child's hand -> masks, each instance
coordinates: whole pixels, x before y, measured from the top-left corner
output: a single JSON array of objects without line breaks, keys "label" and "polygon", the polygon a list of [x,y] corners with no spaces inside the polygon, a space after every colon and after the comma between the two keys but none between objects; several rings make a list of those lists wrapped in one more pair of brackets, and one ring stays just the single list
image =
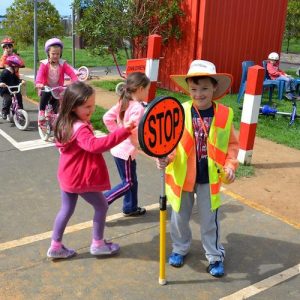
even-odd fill
[{"label": "child's hand", "polygon": [[158,169],[164,169],[169,163],[169,159],[168,157],[165,157],[161,158],[156,158],[156,165]]},{"label": "child's hand", "polygon": [[0,87],[3,88],[8,86],[6,84],[2,82],[1,84],[0,82]]},{"label": "child's hand", "polygon": [[225,176],[224,180],[223,182],[227,184],[229,184],[233,182],[234,182],[235,178],[235,171],[232,169],[228,167],[226,167],[224,168]]},{"label": "child's hand", "polygon": [[123,127],[130,131],[131,131],[136,128],[136,124],[135,121],[131,120],[130,121],[124,122]]},{"label": "child's hand", "polygon": [[37,85],[36,83],[36,88],[41,89],[45,86],[44,85],[40,83],[38,83]]}]

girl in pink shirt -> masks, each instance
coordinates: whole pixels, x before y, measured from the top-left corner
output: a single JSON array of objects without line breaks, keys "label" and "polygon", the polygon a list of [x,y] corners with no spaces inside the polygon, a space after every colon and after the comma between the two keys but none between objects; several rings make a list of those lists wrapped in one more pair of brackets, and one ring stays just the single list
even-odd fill
[{"label": "girl in pink shirt", "polygon": [[57,99],[52,96],[51,92],[46,92],[41,90],[44,86],[55,87],[64,86],[64,77],[66,73],[70,77],[72,82],[77,81],[78,79],[73,69],[65,60],[61,59],[63,48],[64,47],[63,42],[57,38],[53,38],[46,41],[45,46],[45,51],[48,57],[46,60],[42,60],[36,77],[36,86],[40,91],[40,97],[39,118],[39,124],[43,125],[45,118],[45,109],[48,102],[52,105],[55,113],[57,113],[59,104]]},{"label": "girl in pink shirt", "polygon": [[[136,170],[136,162],[135,158],[138,151],[137,146],[138,148],[137,127],[131,136],[115,147],[111,149],[111,151],[118,169],[122,182],[108,191],[104,193],[109,205],[117,199],[124,195],[123,204],[123,212],[124,216],[136,216],[145,215],[146,209],[138,206],[138,184]],[[122,126],[123,123],[131,120],[138,124],[144,113],[144,109],[142,102],[146,100],[150,86],[150,80],[144,73],[138,72],[133,72],[127,77],[119,102],[104,114],[103,120],[107,128],[111,132]]]},{"label": "girl in pink shirt", "polygon": [[102,191],[110,188],[110,184],[108,172],[102,153],[110,149],[130,136],[131,131],[136,125],[132,122],[124,122],[123,126],[117,129],[109,135],[96,138],[93,133],[93,129],[90,120],[95,108],[95,91],[88,85],[79,81],[69,85],[65,92],[61,106],[54,133],[60,154],[58,170],[58,179],[61,190],[61,207],[56,217],[54,224],[51,245],[47,252],[47,256],[54,259],[61,258],[68,258],[76,254],[73,249],[69,249],[62,244],[63,234],[69,220],[75,209],[77,201],[79,195],[94,208],[93,229],[93,239],[90,248],[91,255],[109,255],[117,253],[120,248],[118,244],[106,242],[103,238],[105,222],[108,205]]}]

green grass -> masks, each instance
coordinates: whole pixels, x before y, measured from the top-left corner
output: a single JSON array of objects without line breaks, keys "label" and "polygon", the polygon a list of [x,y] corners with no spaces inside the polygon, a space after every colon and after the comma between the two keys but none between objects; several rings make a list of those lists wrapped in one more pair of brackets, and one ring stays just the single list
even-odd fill
[{"label": "green grass", "polygon": [[122,81],[121,79],[119,80],[110,80],[96,81],[92,81],[91,84],[96,87],[102,88],[109,91],[115,91],[115,88],[118,83]]},{"label": "green grass", "polygon": [[[300,53],[300,39],[291,39],[289,45],[289,53]],[[286,52],[287,48],[287,41],[285,40],[283,40],[282,47],[282,52]]]},{"label": "green grass", "polygon": [[236,172],[236,176],[237,178],[241,178],[246,177],[246,178],[253,177],[255,174],[255,168],[251,165],[239,165],[239,167]]}]

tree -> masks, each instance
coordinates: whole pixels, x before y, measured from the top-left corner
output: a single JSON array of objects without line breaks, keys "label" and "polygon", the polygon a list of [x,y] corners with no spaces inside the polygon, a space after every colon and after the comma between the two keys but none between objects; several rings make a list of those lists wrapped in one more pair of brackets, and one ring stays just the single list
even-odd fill
[{"label": "tree", "polygon": [[300,38],[300,4],[299,0],[289,0],[288,2],[288,6],[286,20],[285,34],[285,38],[287,42],[287,47],[286,51],[288,54],[289,50],[289,46],[291,39],[295,38],[296,39]]},{"label": "tree", "polygon": [[83,37],[86,48],[96,54],[102,55],[106,51],[107,47],[116,53],[128,40],[132,46],[137,39],[142,45],[146,45],[147,38],[149,34],[160,34],[163,38],[163,42],[166,43],[170,37],[180,38],[180,31],[177,20],[183,13],[180,7],[181,0],[75,0],[75,9],[79,18],[76,31]]},{"label": "tree", "polygon": [[[12,4],[7,10],[6,19],[3,23],[5,34],[15,39],[18,44],[22,44],[29,45],[33,43],[34,31],[33,33],[34,27],[33,25],[34,21],[34,0],[15,0]],[[54,6],[48,0],[44,0],[46,1],[37,4],[38,9],[37,18],[38,35],[40,40],[45,40],[54,36],[63,36],[63,27],[60,21],[60,17],[58,12]]]}]

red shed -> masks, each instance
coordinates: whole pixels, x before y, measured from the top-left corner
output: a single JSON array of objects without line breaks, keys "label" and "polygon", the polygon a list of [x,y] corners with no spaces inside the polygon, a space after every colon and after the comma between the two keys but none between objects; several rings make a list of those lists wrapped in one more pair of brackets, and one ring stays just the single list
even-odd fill
[{"label": "red shed", "polygon": [[[170,80],[169,75],[174,74],[185,74],[192,60],[197,59],[202,59],[212,61],[216,66],[218,72],[224,72],[231,73],[234,77],[234,81],[232,92],[237,92],[240,84],[241,72],[241,65],[243,60],[252,60],[261,66],[262,60],[266,59],[269,53],[274,51],[280,53],[285,26],[285,22],[288,0],[278,0],[274,1],[268,0],[186,0],[182,2],[182,8],[186,15],[180,22],[182,30],[182,37],[179,41],[173,40],[169,41],[168,45],[162,48],[162,56],[164,57],[160,62],[159,82],[161,87],[173,90],[178,90]],[[141,49],[137,49],[138,56],[141,57]]]}]

